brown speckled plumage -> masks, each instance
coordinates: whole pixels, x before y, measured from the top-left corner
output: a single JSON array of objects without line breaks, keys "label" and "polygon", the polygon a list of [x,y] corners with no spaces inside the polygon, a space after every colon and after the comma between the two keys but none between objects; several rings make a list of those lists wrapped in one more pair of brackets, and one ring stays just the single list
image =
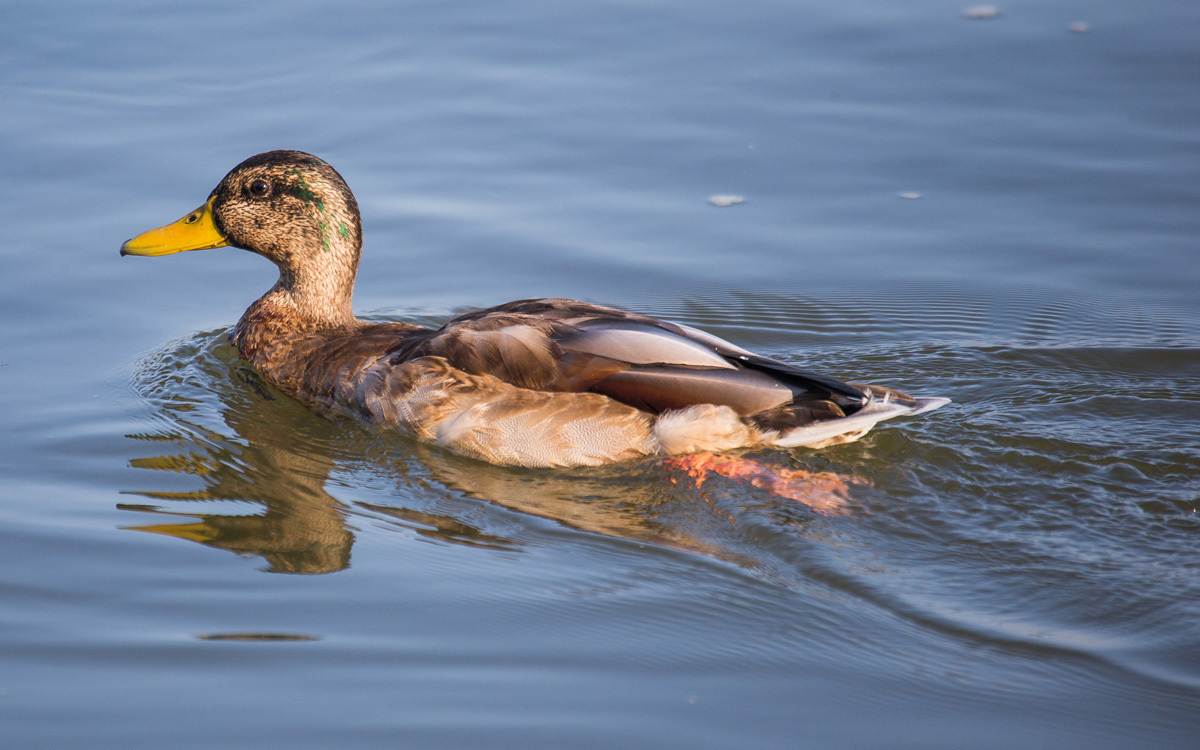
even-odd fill
[{"label": "brown speckled plumage", "polygon": [[435,330],[399,323],[368,323],[353,317],[351,297],[361,249],[361,222],[356,201],[340,175],[319,158],[297,151],[273,151],[252,157],[233,169],[210,194],[211,221],[226,243],[266,256],[280,268],[279,281],[244,313],[233,333],[234,344],[264,377],[286,393],[324,412],[401,429],[421,439],[492,463],[528,466],[594,465],[652,454],[720,450],[759,444],[819,445],[856,439],[880,419],[936,408],[944,399],[919,400],[885,388],[850,385],[755,355],[700,331],[614,309],[561,299],[526,300],[459,316]]}]

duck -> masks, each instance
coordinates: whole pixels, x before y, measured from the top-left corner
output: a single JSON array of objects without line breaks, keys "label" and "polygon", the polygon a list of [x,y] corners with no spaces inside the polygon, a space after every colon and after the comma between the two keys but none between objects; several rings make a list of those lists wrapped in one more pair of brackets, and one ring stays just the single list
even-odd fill
[{"label": "duck", "polygon": [[747,448],[817,448],[858,440],[882,420],[927,413],[949,402],[947,398],[919,398],[891,388],[843,381],[759,355],[696,328],[614,308],[566,299],[527,299],[457,315],[438,328],[357,319],[351,300],[362,248],[362,222],[356,199],[342,176],[324,160],[302,151],[276,150],[254,155],[227,172],[202,205],[177,221],[132,237],[119,248],[122,256],[158,256],[232,245],[264,257],[279,267],[278,281],[246,310],[229,335],[241,355],[271,385],[324,416],[393,429],[461,455],[500,465],[536,468],[595,466],[647,457],[726,452]]}]

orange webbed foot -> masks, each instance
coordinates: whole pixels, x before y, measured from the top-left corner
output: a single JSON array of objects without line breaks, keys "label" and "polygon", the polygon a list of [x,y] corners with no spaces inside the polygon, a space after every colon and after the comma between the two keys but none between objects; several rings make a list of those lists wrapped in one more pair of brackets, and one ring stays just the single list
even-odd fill
[{"label": "orange webbed foot", "polygon": [[843,511],[849,498],[850,486],[866,484],[863,480],[844,477],[831,472],[818,472],[765,465],[753,459],[702,453],[664,459],[664,465],[668,468],[684,472],[695,481],[695,486],[700,489],[710,474],[746,483],[784,498],[793,500],[821,513],[834,514]]}]

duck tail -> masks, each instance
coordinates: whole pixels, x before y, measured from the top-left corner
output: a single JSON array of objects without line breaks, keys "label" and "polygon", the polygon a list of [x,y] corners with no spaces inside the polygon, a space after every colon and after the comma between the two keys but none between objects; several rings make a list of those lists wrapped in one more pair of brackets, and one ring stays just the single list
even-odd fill
[{"label": "duck tail", "polygon": [[851,384],[869,394],[867,403],[849,415],[815,421],[775,432],[773,436],[764,436],[764,443],[780,447],[806,447],[817,448],[855,441],[867,434],[877,423],[897,417],[914,416],[932,411],[950,402],[949,398],[937,397],[914,397],[900,391],[880,386]]}]

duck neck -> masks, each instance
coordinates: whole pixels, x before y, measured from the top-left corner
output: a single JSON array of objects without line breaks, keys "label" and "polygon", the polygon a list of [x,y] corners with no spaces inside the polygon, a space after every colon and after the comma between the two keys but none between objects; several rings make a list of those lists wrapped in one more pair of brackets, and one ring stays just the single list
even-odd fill
[{"label": "duck neck", "polygon": [[352,331],[362,325],[352,312],[352,296],[359,252],[357,237],[343,237],[341,242],[329,242],[322,246],[322,258],[310,258],[304,263],[292,263],[289,255],[277,263],[281,274],[274,286],[247,309],[237,324],[233,336],[234,343],[246,358],[268,371],[273,361],[286,361],[287,351],[304,346],[307,339],[329,333]]},{"label": "duck neck", "polygon": [[357,261],[355,257],[348,262],[311,263],[294,268],[281,265],[279,279],[262,299],[271,298],[274,307],[281,308],[303,328],[338,328],[357,323],[352,307],[352,300]]}]

